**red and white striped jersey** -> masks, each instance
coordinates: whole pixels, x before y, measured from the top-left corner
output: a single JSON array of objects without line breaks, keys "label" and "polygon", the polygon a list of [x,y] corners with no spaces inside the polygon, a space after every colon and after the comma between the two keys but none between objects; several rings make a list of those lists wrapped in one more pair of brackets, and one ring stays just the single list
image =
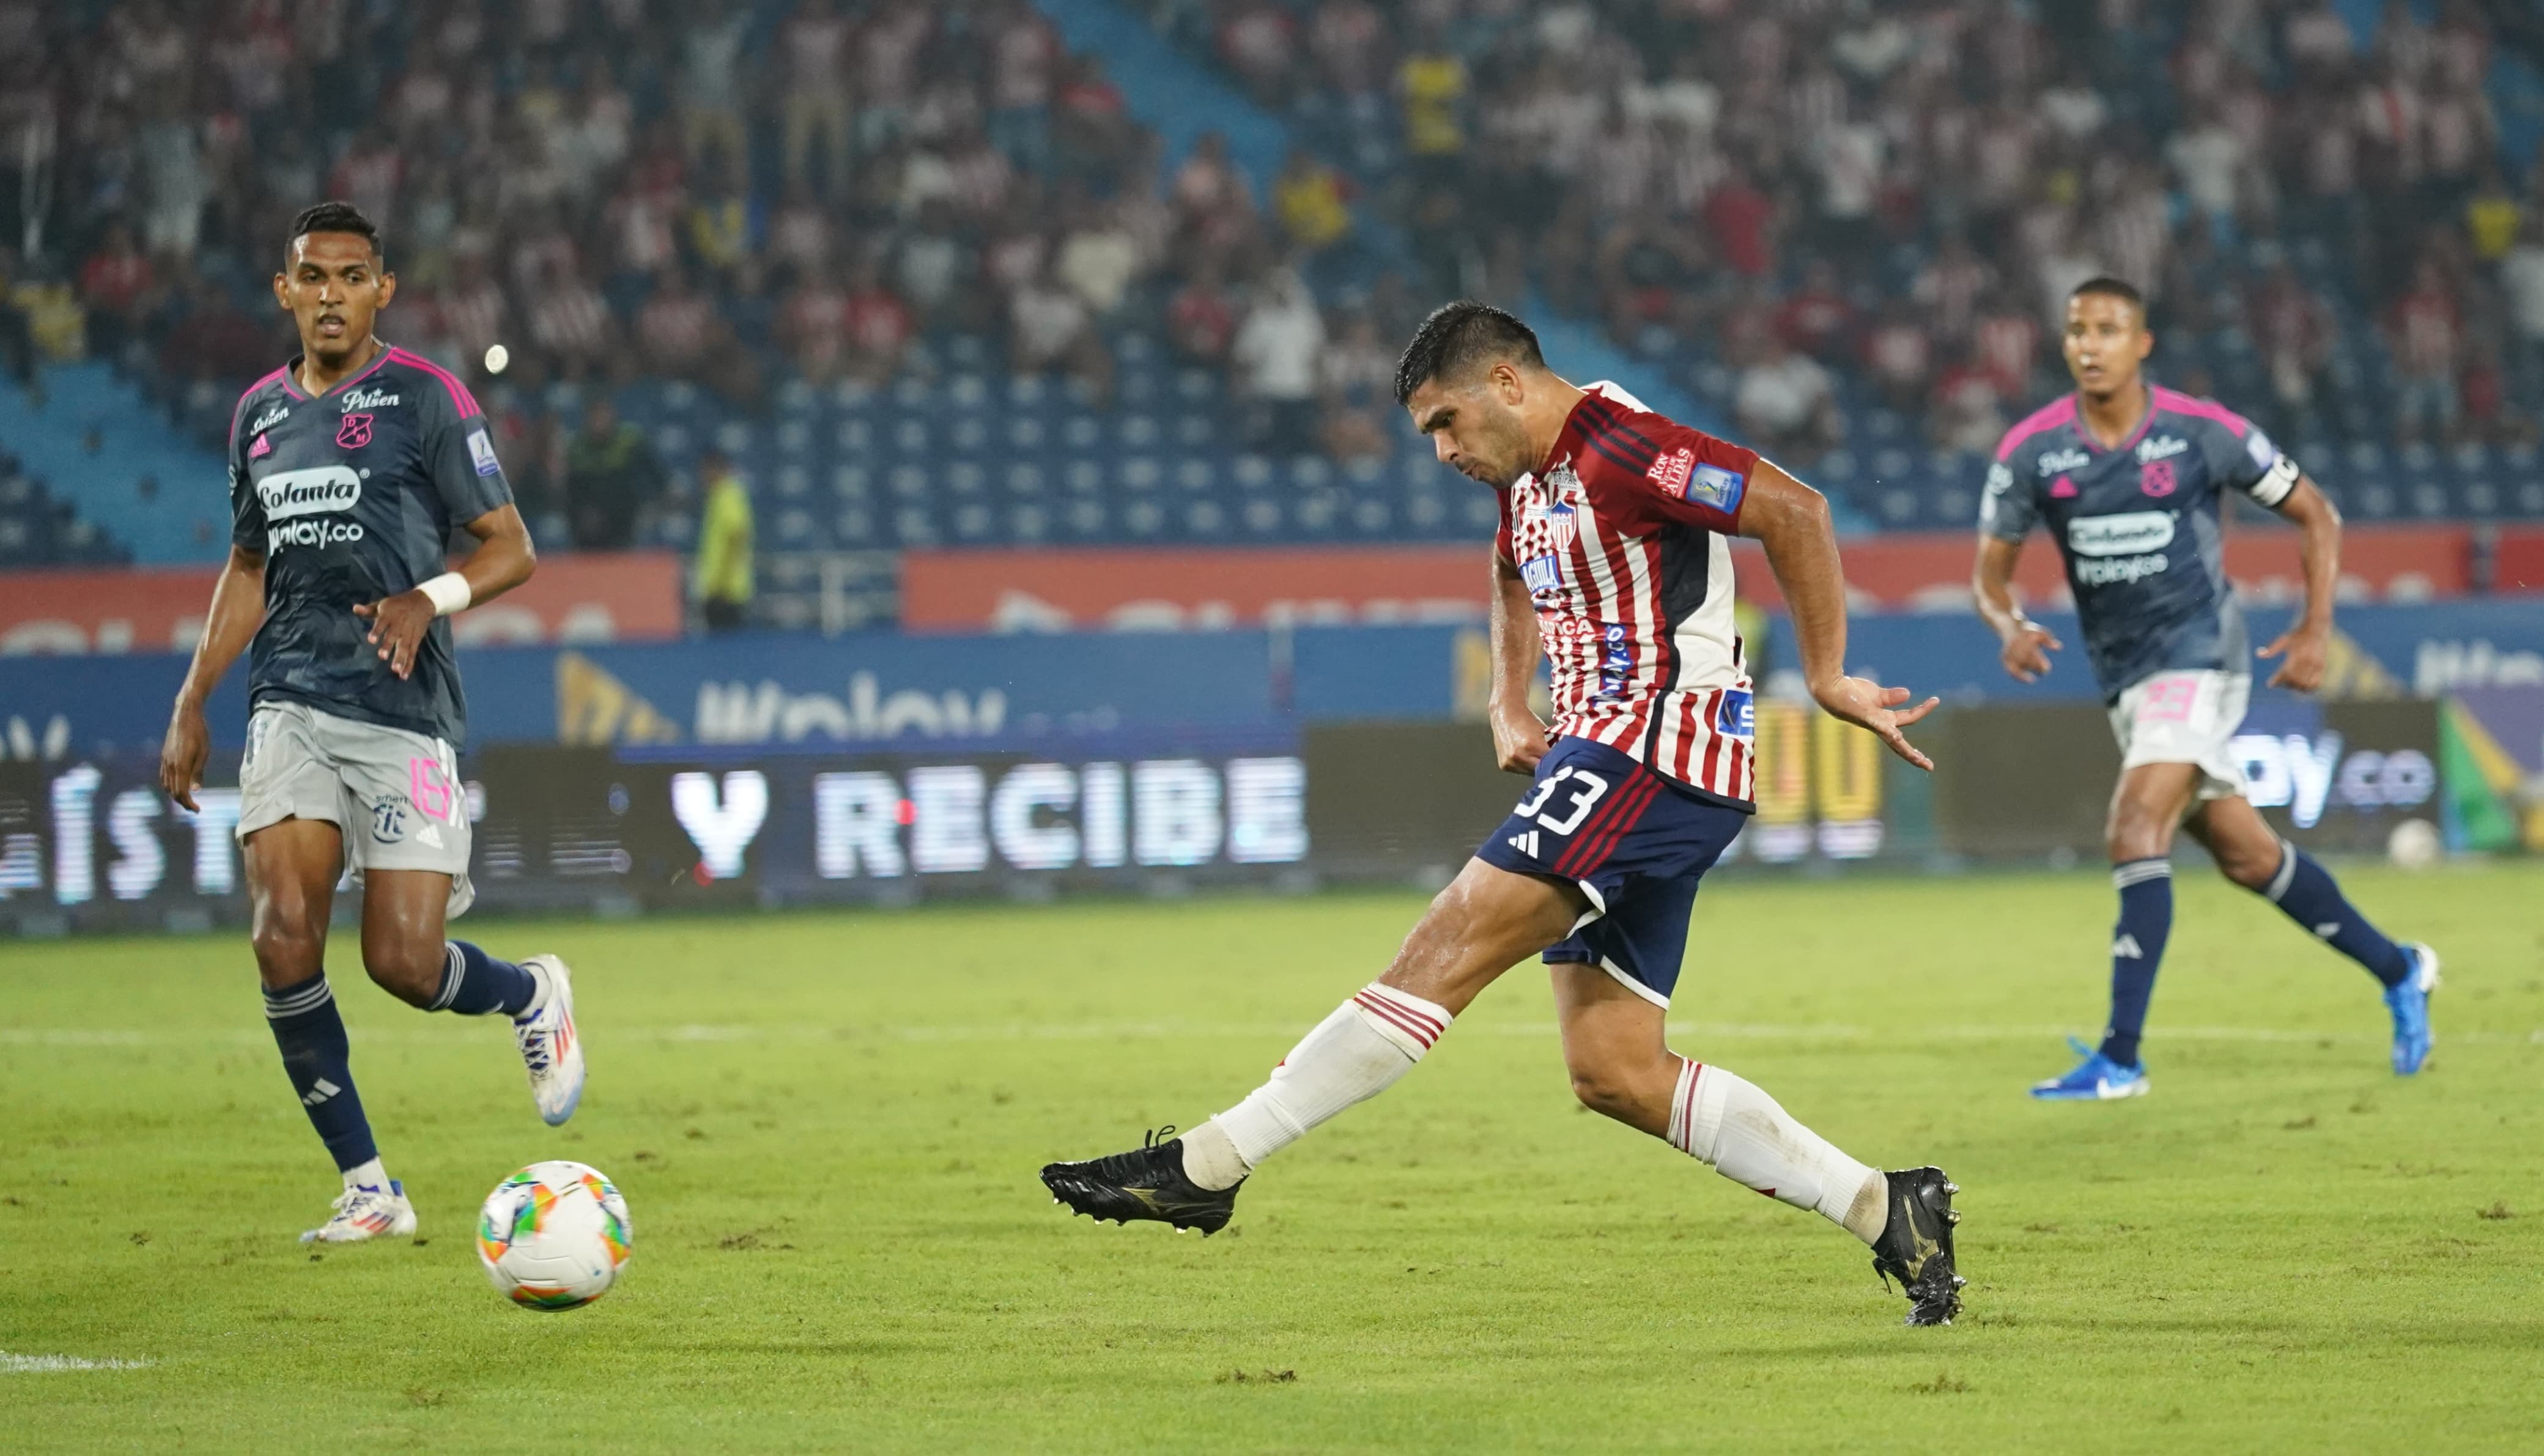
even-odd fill
[{"label": "red and white striped jersey", "polygon": [[1555,735],[1587,738],[1619,750],[1705,796],[1746,809],[1754,798],[1754,706],[1734,616],[1732,567],[1725,536],[1734,532],[1757,453],[1659,417],[1612,382],[1590,384],[1543,465],[1504,492],[1496,550],[1515,567],[1532,596],[1551,673]]}]

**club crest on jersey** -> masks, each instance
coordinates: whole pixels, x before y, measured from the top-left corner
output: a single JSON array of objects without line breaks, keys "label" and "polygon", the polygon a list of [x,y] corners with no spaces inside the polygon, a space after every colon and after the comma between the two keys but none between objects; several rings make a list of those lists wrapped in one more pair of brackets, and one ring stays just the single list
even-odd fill
[{"label": "club crest on jersey", "polygon": [[2171,459],[2160,459],[2141,464],[2141,491],[2149,497],[2163,497],[2172,494],[2177,486],[2177,468]]},{"label": "club crest on jersey", "polygon": [[343,417],[336,440],[337,445],[344,448],[358,448],[370,444],[373,437],[374,415],[367,413],[349,413]]},{"label": "club crest on jersey", "polygon": [[1577,539],[1578,524],[1576,512],[1571,505],[1557,501],[1543,508],[1538,514],[1552,542],[1552,549],[1557,553],[1568,552]]}]

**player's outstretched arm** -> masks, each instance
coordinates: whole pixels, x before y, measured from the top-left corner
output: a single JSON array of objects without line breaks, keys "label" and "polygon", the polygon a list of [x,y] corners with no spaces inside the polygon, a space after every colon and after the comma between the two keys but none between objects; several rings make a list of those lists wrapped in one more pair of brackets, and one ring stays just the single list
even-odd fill
[{"label": "player's outstretched arm", "polygon": [[459,567],[404,593],[369,604],[357,604],[352,610],[373,623],[366,640],[401,680],[411,675],[417,649],[435,618],[495,598],[527,580],[535,568],[535,554],[524,523],[514,504],[507,504],[467,522],[464,528],[481,543]]},{"label": "player's outstretched arm", "polygon": [[193,796],[208,754],[208,733],[202,706],[225,673],[252,640],[265,615],[265,557],[234,544],[215,585],[205,624],[173,709],[171,723],[162,745],[161,785],[175,802],[191,812],[199,812]]},{"label": "player's outstretched arm", "polygon": [[1940,702],[1933,697],[1901,711],[1911,694],[1904,687],[1887,688],[1844,673],[1847,628],[1844,579],[1827,503],[1820,494],[1762,458],[1750,477],[1739,513],[1739,532],[1759,540],[1788,603],[1806,685],[1815,699],[1830,714],[1875,733],[1898,757],[1929,770],[1933,762],[1908,742],[1902,730],[1929,714]]},{"label": "player's outstretched arm", "polygon": [[2300,474],[2293,489],[2273,509],[2299,526],[2301,564],[2305,581],[2305,603],[2295,623],[2256,654],[2261,659],[2284,657],[2267,684],[2309,693],[2319,688],[2326,672],[2339,567],[2342,521],[2336,506],[2308,477]]},{"label": "player's outstretched arm", "polygon": [[2013,596],[2013,576],[2023,543],[1982,533],[1973,572],[1973,591],[1978,611],[2001,639],[2001,662],[2010,675],[2028,684],[2052,670],[2048,652],[2062,649],[2062,644],[2046,629],[2024,614]]},{"label": "player's outstretched arm", "polygon": [[1497,548],[1492,557],[1492,591],[1489,606],[1491,676],[1488,715],[1498,767],[1505,771],[1531,774],[1549,749],[1545,723],[1534,713],[1529,698],[1542,642],[1531,594],[1514,566]]}]

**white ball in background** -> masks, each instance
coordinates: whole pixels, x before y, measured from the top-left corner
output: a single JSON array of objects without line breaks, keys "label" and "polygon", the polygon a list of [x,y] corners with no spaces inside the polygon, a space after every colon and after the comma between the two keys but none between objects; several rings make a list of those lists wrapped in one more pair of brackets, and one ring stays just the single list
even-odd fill
[{"label": "white ball in background", "polygon": [[484,366],[488,374],[501,374],[509,365],[509,350],[501,343],[489,346],[484,357]]},{"label": "white ball in background", "polygon": [[2443,846],[2438,829],[2429,820],[2414,818],[2397,825],[2388,838],[2388,855],[2393,864],[2406,869],[2424,869],[2436,862],[2443,854]]}]

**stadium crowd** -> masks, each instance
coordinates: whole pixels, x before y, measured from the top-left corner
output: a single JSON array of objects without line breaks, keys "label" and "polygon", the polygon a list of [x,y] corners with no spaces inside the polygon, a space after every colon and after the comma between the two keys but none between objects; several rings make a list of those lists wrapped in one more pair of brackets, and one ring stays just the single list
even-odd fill
[{"label": "stadium crowd", "polygon": [[[1948,449],[1982,448],[2055,379],[2055,307],[2070,283],[2100,271],[2139,280],[2154,299],[2172,382],[2230,393],[2291,438],[2531,441],[2544,407],[2544,167],[2504,157],[2481,85],[2496,40],[2474,0],[2446,0],[2429,25],[2397,2],[2364,48],[2328,0],[1153,0],[1153,24],[1289,123],[1300,144],[1275,176],[1249,178],[1215,136],[1171,159],[1094,55],[1072,53],[1028,0],[530,0],[407,6],[348,0],[0,5],[0,367],[84,352],[116,361],[198,432],[218,436],[238,387],[291,348],[263,291],[285,220],[311,198],[349,197],[385,225],[401,286],[393,336],[482,379],[490,346],[509,350],[508,400],[536,401],[545,382],[676,377],[755,410],[783,374],[875,386],[971,355],[1065,377],[1093,406],[1112,395],[1116,340],[1138,331],[1232,378],[1254,442],[1316,440],[1338,457],[1386,457],[1398,442],[1386,391],[1392,349],[1428,302],[1457,293],[1550,303],[1669,368],[1764,447],[1801,461],[1868,427]],[[572,522],[624,519],[564,500],[576,455],[605,454],[620,424],[521,406],[501,421],[522,487]],[[664,471],[643,461],[614,468],[636,502],[660,495]]]},{"label": "stadium crowd", "polygon": [[1985,449],[2012,414],[2056,386],[2053,328],[2067,287],[2103,271],[2140,283],[2174,348],[2159,363],[2194,391],[2223,386],[2289,433],[2442,443],[2532,439],[2544,396],[2544,165],[2504,157],[2484,87],[2496,39],[2473,0],[2446,0],[2427,24],[2396,0],[2364,48],[2330,0],[1964,0],[1897,6],[1865,0],[1156,0],[1153,21],[1336,156],[1402,221],[1426,294],[1541,295],[1564,310],[1600,318],[1620,341],[1686,366],[1766,446],[1804,457],[1841,436],[1848,408],[1877,408],[1922,419],[1937,445]]}]

